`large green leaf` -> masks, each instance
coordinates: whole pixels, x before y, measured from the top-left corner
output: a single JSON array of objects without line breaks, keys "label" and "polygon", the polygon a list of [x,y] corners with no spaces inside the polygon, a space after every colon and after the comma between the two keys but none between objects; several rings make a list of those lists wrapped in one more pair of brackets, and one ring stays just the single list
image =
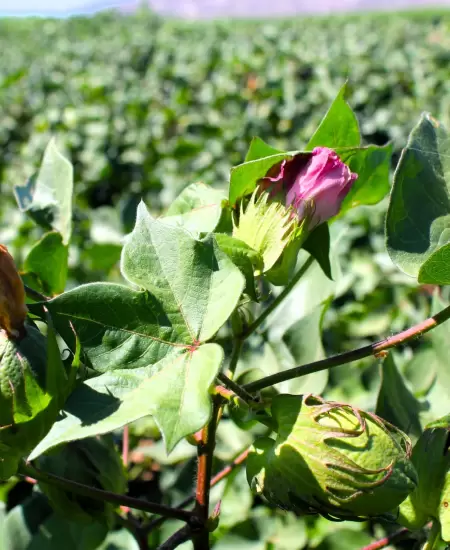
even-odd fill
[{"label": "large green leaf", "polygon": [[347,84],[344,84],[315,132],[306,146],[306,150],[310,151],[319,146],[332,148],[333,149],[344,147],[358,147],[361,140],[358,123],[356,117],[351,108],[345,100]]},{"label": "large green leaf", "polygon": [[450,149],[448,135],[442,126],[428,114],[423,114],[419,122],[410,134],[407,145],[403,151],[395,173],[386,225],[387,246],[390,257],[401,270],[414,277],[419,277],[420,282],[429,282],[435,284],[449,284],[449,268],[446,264],[448,257],[448,246],[450,239]]},{"label": "large green leaf", "polygon": [[67,520],[53,511],[49,504],[47,499],[42,493],[34,492],[31,496],[15,507],[9,512],[3,522],[2,530],[3,542],[2,550],[59,550],[63,548],[69,550],[96,550],[105,538],[107,534],[107,526],[97,522],[82,524]]},{"label": "large green leaf", "polygon": [[217,227],[222,213],[222,203],[227,200],[226,194],[222,191],[211,187],[202,183],[194,183],[189,186],[176,198],[167,211],[164,220],[165,223],[182,227],[194,235],[211,232]]},{"label": "large green leaf", "polygon": [[63,292],[66,284],[67,275],[68,253],[68,247],[63,244],[61,234],[57,232],[48,232],[41,240],[36,243],[30,251],[25,261],[24,266],[27,275],[37,279],[38,284],[46,295],[55,295]]},{"label": "large green leaf", "polygon": [[128,237],[122,253],[122,273],[129,281],[149,291],[160,301],[172,324],[180,333],[181,342],[185,337],[192,345],[210,339],[230,316],[235,307],[244,287],[244,277],[226,254],[220,250],[213,236],[209,236],[203,241],[194,240],[185,230],[169,226],[151,217],[143,203],[138,208],[136,225],[132,234]]},{"label": "large green leaf", "polygon": [[31,178],[25,186],[16,186],[14,190],[18,204],[21,210],[33,214],[40,220],[44,219],[50,226],[61,234],[64,246],[68,244],[71,236],[72,226],[73,165],[59,152],[53,138],[46,148],[38,174],[35,178]]},{"label": "large green leaf", "polygon": [[149,414],[153,415],[162,432],[169,453],[181,438],[198,430],[205,425],[210,416],[211,406],[208,390],[213,382],[223,360],[223,349],[216,344],[206,344],[191,352],[172,353],[156,364],[131,370],[116,370],[91,379],[79,386],[71,395],[66,403],[62,418],[54,424],[50,432],[33,451],[29,458],[31,460],[55,446],[61,443],[109,432],[126,424]]},{"label": "large green leaf", "polygon": [[61,334],[70,342],[69,320],[74,327],[90,365],[97,372],[103,374],[86,382],[72,394],[65,407],[65,414],[33,453],[34,457],[59,443],[110,431],[148,414],[152,414],[160,427],[169,451],[183,437],[199,429],[207,422],[210,412],[209,390],[223,358],[223,350],[215,344],[201,345],[215,334],[235,309],[244,286],[244,278],[238,269],[220,249],[212,236],[202,241],[195,240],[185,231],[153,219],[141,203],[135,229],[128,238],[123,251],[122,265],[125,276],[145,290],[136,291],[122,285],[99,283],[81,286],[54,299],[47,303]]},{"label": "large green leaf", "polygon": [[427,259],[425,261],[421,266],[419,271],[418,280],[421,283],[425,283],[437,285],[450,285],[450,243],[449,243],[442,246]]}]

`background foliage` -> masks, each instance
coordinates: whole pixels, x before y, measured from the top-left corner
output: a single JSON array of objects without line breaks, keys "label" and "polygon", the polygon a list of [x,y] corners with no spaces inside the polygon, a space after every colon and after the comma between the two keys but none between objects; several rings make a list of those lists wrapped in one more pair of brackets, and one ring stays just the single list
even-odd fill
[{"label": "background foliage", "polygon": [[[0,242],[7,244],[19,263],[43,234],[14,205],[13,186],[22,185],[38,168],[45,148],[52,135],[74,165],[75,206],[67,288],[89,281],[123,282],[117,267],[124,236],[133,228],[138,201],[143,197],[152,213],[162,213],[185,186],[199,180],[217,187],[226,187],[230,167],[243,161],[252,137],[258,135],[278,149],[303,149],[343,82],[349,78],[348,99],[359,120],[364,142],[382,145],[392,139],[395,163],[422,111],[428,110],[445,124],[450,119],[450,15],[445,13],[282,20],[269,22],[237,22],[191,23],[162,19],[145,11],[126,18],[107,13],[89,19],[0,21]],[[316,265],[264,328],[246,344],[238,374],[255,367],[270,373],[370,343],[424,319],[449,296],[444,290],[432,300],[433,286],[421,286],[396,268],[387,254],[383,231],[387,200],[374,207],[358,207],[331,226],[333,282],[326,278]],[[281,384],[279,391],[314,392],[376,411],[416,437],[425,421],[448,413],[450,381],[447,371],[449,329],[445,325],[389,357],[381,371],[381,360],[368,359]],[[331,524],[323,519],[302,518],[276,511],[254,500],[240,471],[214,489],[213,499],[222,498],[221,524],[215,535],[217,549],[290,550],[313,547],[323,550],[358,549],[395,527],[375,522]],[[2,485],[3,518],[0,530],[8,550],[60,549],[62,539],[69,548],[135,550],[137,542],[118,526],[106,539],[102,524],[83,528],[55,517],[43,495],[24,482]],[[168,457],[153,419],[144,418],[131,425],[130,494],[175,504],[192,492],[195,449],[184,441]],[[229,414],[219,425],[216,470],[250,443],[254,436],[239,428]],[[57,269],[39,283],[58,294],[67,282],[55,276]],[[179,526],[171,520],[151,539],[154,548]],[[33,272],[33,255],[20,267]],[[226,351],[229,326],[221,334]],[[398,547],[414,549],[414,539]],[[52,250],[54,236],[43,243]],[[116,432],[116,443],[121,444],[121,431]]]}]

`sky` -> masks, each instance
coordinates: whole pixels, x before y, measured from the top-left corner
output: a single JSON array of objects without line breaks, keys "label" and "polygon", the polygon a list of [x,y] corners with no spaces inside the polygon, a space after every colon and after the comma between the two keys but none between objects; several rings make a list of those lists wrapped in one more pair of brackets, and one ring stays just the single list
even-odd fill
[{"label": "sky", "polygon": [[[80,11],[88,4],[96,3],[89,0],[0,0],[0,14],[8,13],[20,15],[46,13],[63,14]],[[115,1],[113,0],[110,3],[112,8],[113,6],[121,3],[120,0]],[[107,0],[105,0],[104,4],[108,4]]]},{"label": "sky", "polygon": [[[396,9],[408,7],[439,5],[450,6],[450,0],[275,0],[212,0],[151,0],[150,4],[157,12],[176,14],[180,16],[196,18],[206,16],[212,17],[223,15],[241,16],[253,14],[257,12],[262,15],[272,13],[284,14],[300,12],[329,12],[346,10],[351,11],[361,9],[372,9],[376,7],[380,9],[392,8]],[[138,0],[0,0],[0,16],[9,15],[25,16],[30,15],[49,15],[63,17],[71,14],[88,13],[100,8],[133,5],[139,4]]]}]

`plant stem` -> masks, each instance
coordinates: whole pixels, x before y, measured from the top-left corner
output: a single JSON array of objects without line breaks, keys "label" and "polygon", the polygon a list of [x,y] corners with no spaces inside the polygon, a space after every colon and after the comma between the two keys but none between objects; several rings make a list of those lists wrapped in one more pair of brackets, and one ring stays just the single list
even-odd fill
[{"label": "plant stem", "polygon": [[335,367],[366,357],[379,354],[386,350],[407,342],[418,337],[441,324],[450,318],[450,305],[448,307],[431,317],[412,327],[393,336],[373,344],[318,361],[310,363],[268,376],[244,386],[244,389],[248,392],[254,392],[274,385],[278,383],[303,376],[312,373]]},{"label": "plant stem", "polygon": [[[249,449],[246,449],[236,456],[232,463],[226,466],[211,479],[210,487],[213,487],[229,475],[233,471],[239,466],[244,463],[249,453]],[[157,528],[165,522],[167,518],[161,517],[152,521],[146,526],[145,525],[146,532],[150,532]],[[191,495],[181,502],[178,506],[178,508],[183,508],[189,505],[195,501],[195,497]]]},{"label": "plant stem", "polygon": [[[222,408],[225,400],[219,395],[213,396],[213,410],[211,419],[207,426],[201,431],[201,440],[198,446],[198,459],[197,480],[194,510],[200,524],[205,525],[209,516],[209,503],[213,461],[217,426],[220,418]],[[209,531],[204,527],[193,538],[194,550],[209,550]]]},{"label": "plant stem", "polygon": [[428,538],[422,550],[435,550],[438,546],[440,538],[441,527],[438,520],[434,520],[432,523]]},{"label": "plant stem", "polygon": [[148,543],[148,536],[145,530],[141,524],[129,513],[126,518],[120,515],[121,514],[116,514],[116,520],[124,527],[129,530],[134,537],[139,547],[139,550],[149,550]]},{"label": "plant stem", "polygon": [[244,339],[249,337],[280,304],[288,295],[314,262],[314,256],[309,256],[309,257],[292,279],[279,295],[274,300],[248,328],[242,336]]},{"label": "plant stem", "polygon": [[31,288],[26,285],[24,285],[25,292],[28,297],[32,300],[38,302],[44,302],[50,300],[50,298],[45,296],[37,291]]},{"label": "plant stem", "polygon": [[218,373],[217,377],[224,385],[226,387],[239,397],[250,406],[255,403],[255,398],[251,394],[246,391],[238,384],[232,380],[223,373]]},{"label": "plant stem", "polygon": [[57,486],[68,491],[98,500],[115,504],[118,506],[123,505],[130,508],[142,510],[150,513],[164,516],[168,518],[178,519],[190,523],[197,525],[196,520],[192,513],[178,508],[173,508],[163,505],[99,489],[92,487],[45,472],[24,462],[19,466],[19,475],[26,477],[30,477],[40,482],[46,483]]},{"label": "plant stem", "polygon": [[184,526],[173,534],[170,538],[166,540],[163,544],[159,546],[157,550],[172,550],[176,548],[188,540],[192,537],[192,532],[190,526]]},{"label": "plant stem", "polygon": [[230,359],[230,363],[228,367],[229,375],[230,379],[234,376],[242,349],[244,343],[242,338],[235,338],[233,348],[232,354]]},{"label": "plant stem", "polygon": [[380,550],[404,538],[410,531],[406,528],[402,528],[389,535],[378,540],[362,548],[361,550]]}]

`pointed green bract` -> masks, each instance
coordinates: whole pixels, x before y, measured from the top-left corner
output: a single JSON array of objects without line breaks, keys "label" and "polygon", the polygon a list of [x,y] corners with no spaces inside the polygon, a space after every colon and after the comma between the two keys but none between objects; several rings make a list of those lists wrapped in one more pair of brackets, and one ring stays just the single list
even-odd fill
[{"label": "pointed green bract", "polygon": [[407,274],[420,279],[422,283],[449,284],[449,270],[446,262],[449,256],[447,246],[450,241],[450,151],[448,135],[444,128],[426,112],[411,133],[406,147],[403,151],[395,173],[386,225],[387,248],[391,258],[398,267]]},{"label": "pointed green bract", "polygon": [[359,147],[361,139],[358,122],[352,109],[345,100],[347,89],[347,85],[345,82],[320,124],[316,131],[306,146],[306,150],[310,151],[319,146],[334,149],[342,147]]},{"label": "pointed green bract", "polygon": [[248,162],[266,157],[269,157],[274,155],[283,154],[283,151],[277,149],[264,142],[260,137],[254,137],[251,142],[247,154],[245,158],[245,162]]},{"label": "pointed green bract", "polygon": [[251,194],[256,189],[258,181],[265,176],[272,167],[286,159],[292,159],[296,152],[290,153],[281,153],[249,161],[234,167],[231,171],[230,180],[229,201],[232,208],[240,198]]},{"label": "pointed green bract", "polygon": [[298,219],[293,210],[276,201],[271,201],[268,193],[264,192],[257,196],[255,191],[244,208],[241,204],[239,219],[234,225],[232,236],[242,241],[255,250],[261,256],[263,261],[262,272],[267,272],[272,268],[288,244],[302,230],[298,226]]}]

